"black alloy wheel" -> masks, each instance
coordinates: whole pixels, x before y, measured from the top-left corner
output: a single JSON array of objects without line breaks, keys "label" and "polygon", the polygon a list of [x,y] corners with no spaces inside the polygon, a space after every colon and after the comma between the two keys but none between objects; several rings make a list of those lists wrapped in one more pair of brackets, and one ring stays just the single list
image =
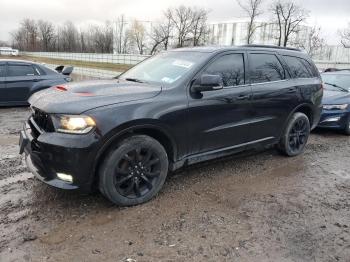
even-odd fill
[{"label": "black alloy wheel", "polygon": [[158,180],[160,176],[160,160],[154,150],[150,148],[137,147],[131,151],[122,156],[117,164],[115,171],[114,182],[116,188],[120,194],[126,197],[131,198],[138,198],[143,196],[147,194],[156,185]]},{"label": "black alloy wheel", "polygon": [[277,146],[280,152],[288,156],[295,156],[301,154],[304,150],[307,143],[310,132],[310,123],[308,117],[303,113],[297,112],[290,118],[278,145]]},{"label": "black alloy wheel", "polygon": [[303,118],[299,118],[294,124],[291,129],[289,135],[289,146],[293,152],[299,152],[305,145],[307,141],[307,139],[309,135],[309,124],[307,119]]},{"label": "black alloy wheel", "polygon": [[117,205],[124,206],[130,206],[140,204],[146,202],[155,196],[161,189],[165,181],[168,171],[168,157],[164,148],[157,140],[145,135],[133,135],[119,142],[116,146],[106,157],[100,169],[99,176],[99,188],[102,194]]}]

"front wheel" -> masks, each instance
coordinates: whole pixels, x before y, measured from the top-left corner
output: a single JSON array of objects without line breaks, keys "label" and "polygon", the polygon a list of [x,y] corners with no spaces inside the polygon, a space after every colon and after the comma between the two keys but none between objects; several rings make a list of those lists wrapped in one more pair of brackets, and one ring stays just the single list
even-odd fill
[{"label": "front wheel", "polygon": [[287,125],[278,145],[279,151],[288,156],[295,156],[300,154],[304,151],[308,138],[310,134],[310,123],[308,118],[304,113],[298,112],[292,116]]},{"label": "front wheel", "polygon": [[163,146],[157,141],[149,136],[141,135],[135,135],[125,139],[118,144],[116,149],[112,150],[106,158],[100,170],[99,179],[99,187],[102,194],[115,204],[122,206],[130,206],[140,204],[146,202],[155,196],[161,189],[165,181],[168,171],[168,159],[167,154]]}]

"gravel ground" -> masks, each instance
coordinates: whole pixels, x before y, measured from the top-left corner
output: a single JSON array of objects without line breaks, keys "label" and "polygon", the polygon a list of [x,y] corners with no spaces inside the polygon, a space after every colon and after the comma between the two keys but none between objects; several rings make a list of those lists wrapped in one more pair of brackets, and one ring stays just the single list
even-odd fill
[{"label": "gravel ground", "polygon": [[153,200],[143,205],[130,208],[119,208],[112,205],[99,194],[83,195],[76,192],[67,192],[52,188],[38,181],[28,172],[18,151],[18,132],[28,113],[28,108],[0,108],[0,261],[280,261],[350,261],[350,138],[336,133],[318,131],[312,134],[305,153],[295,158],[283,157],[273,150],[222,159],[186,168],[169,176],[162,192]]}]

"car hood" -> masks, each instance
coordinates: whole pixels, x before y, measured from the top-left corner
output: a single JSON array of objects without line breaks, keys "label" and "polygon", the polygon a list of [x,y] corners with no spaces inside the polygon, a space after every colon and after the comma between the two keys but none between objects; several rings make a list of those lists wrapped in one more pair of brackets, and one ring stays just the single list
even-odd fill
[{"label": "car hood", "polygon": [[323,104],[349,104],[350,102],[350,92],[334,91],[324,90],[323,99]]},{"label": "car hood", "polygon": [[36,93],[30,97],[29,102],[32,106],[41,110],[47,113],[68,114],[80,114],[88,110],[104,106],[143,99],[151,98],[157,95],[161,92],[161,86],[156,86],[147,84],[113,79],[115,80],[98,80],[92,81],[74,82],[67,84],[55,86]]}]

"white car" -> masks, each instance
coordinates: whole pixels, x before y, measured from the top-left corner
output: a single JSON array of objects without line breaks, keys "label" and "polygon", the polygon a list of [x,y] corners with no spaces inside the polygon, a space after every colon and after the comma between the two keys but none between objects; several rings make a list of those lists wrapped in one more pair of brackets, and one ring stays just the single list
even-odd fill
[{"label": "white car", "polygon": [[12,49],[11,47],[0,47],[0,55],[5,55],[18,56],[19,52],[20,51],[16,49]]}]

